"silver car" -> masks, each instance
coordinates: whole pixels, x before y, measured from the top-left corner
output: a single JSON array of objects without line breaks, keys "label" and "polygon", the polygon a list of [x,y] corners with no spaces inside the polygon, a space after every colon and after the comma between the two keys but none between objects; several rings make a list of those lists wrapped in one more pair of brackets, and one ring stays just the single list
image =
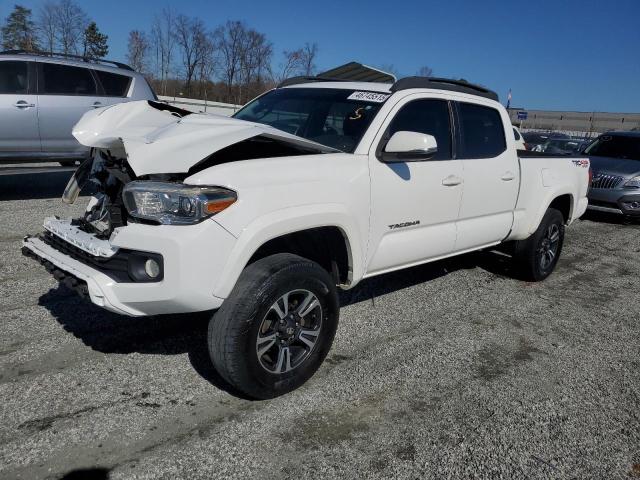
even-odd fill
[{"label": "silver car", "polygon": [[30,161],[57,161],[63,164],[71,164],[86,157],[89,149],[79,144],[71,134],[72,128],[84,113],[90,109],[135,100],[157,100],[156,95],[143,76],[124,64],[108,61],[91,61],[71,55],[54,55],[36,54],[19,51],[0,52],[0,163],[10,163]]},{"label": "silver car", "polygon": [[628,217],[640,218],[640,132],[628,131],[630,132],[608,132],[600,136],[583,152],[589,156],[593,177],[591,188],[588,195],[589,199],[589,209],[624,215]]}]

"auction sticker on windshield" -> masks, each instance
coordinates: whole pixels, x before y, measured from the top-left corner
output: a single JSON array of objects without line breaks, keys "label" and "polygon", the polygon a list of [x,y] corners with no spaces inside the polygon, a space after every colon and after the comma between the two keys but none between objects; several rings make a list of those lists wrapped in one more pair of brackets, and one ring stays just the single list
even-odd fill
[{"label": "auction sticker on windshield", "polygon": [[351,100],[357,100],[373,102],[377,103],[381,103],[385,101],[391,94],[386,94],[373,92],[359,91],[355,91],[346,99]]}]

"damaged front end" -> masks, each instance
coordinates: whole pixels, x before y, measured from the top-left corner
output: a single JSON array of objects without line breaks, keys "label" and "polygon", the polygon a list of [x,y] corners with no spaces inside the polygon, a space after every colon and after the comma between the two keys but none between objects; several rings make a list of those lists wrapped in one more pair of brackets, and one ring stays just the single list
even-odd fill
[{"label": "damaged front end", "polygon": [[[92,194],[82,216],[73,219],[47,218],[44,222],[44,233],[24,238],[22,253],[38,260],[61,282],[88,296],[93,303],[115,312],[132,316],[200,311],[218,308],[223,300],[210,293],[236,241],[235,237],[215,221],[204,221],[237,203],[238,195],[222,178],[214,180],[215,185],[200,184],[196,174],[225,163],[263,158],[335,152],[335,150],[264,125],[214,115],[196,114],[155,102],[130,102],[87,112],[72,131],[79,142],[91,148],[91,156],[76,171],[65,188],[62,199],[67,205],[76,202],[81,192]],[[194,275],[203,264],[211,266],[206,277],[207,287],[202,286],[203,279]]]},{"label": "damaged front end", "polygon": [[125,159],[113,158],[108,151],[93,149],[93,155],[80,166],[68,182],[62,197],[64,203],[73,204],[77,199],[82,189],[90,186],[94,193],[82,218],[72,220],[72,224],[87,233],[95,235],[99,239],[108,239],[115,228],[126,225],[127,219],[127,214],[123,199],[123,189],[130,182],[136,178]]}]

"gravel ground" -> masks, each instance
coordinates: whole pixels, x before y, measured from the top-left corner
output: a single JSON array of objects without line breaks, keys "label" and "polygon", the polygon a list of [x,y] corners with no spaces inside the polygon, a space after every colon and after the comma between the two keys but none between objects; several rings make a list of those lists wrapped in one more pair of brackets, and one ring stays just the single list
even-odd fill
[{"label": "gravel ground", "polygon": [[476,254],[371,279],[343,296],[339,330],[331,353],[315,377],[299,390],[273,401],[251,402],[229,395],[209,363],[205,340],[208,316],[169,316],[135,319],[104,312],[59,286],[39,264],[19,254],[23,235],[38,232],[44,215],[74,215],[82,206],[67,207],[58,200],[68,173],[60,171],[32,176],[26,184],[9,175],[0,179],[0,461],[0,478],[288,478],[608,478],[640,478],[640,258],[640,224],[625,225],[605,216],[577,221],[568,231],[564,251],[556,272],[543,284],[524,283],[508,278],[508,266],[495,254]]}]

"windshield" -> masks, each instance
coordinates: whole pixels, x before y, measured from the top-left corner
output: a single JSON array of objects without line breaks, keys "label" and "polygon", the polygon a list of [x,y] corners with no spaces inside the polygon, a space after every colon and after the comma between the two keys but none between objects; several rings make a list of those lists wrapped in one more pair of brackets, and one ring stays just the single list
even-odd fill
[{"label": "windshield", "polygon": [[640,160],[640,136],[602,135],[595,140],[585,151],[587,155],[627,159]]},{"label": "windshield", "polygon": [[389,94],[370,92],[362,92],[344,89],[306,88],[279,88],[271,91],[253,101],[237,112],[234,117],[243,120],[266,124],[287,132],[349,153],[353,152],[374,117]]}]

